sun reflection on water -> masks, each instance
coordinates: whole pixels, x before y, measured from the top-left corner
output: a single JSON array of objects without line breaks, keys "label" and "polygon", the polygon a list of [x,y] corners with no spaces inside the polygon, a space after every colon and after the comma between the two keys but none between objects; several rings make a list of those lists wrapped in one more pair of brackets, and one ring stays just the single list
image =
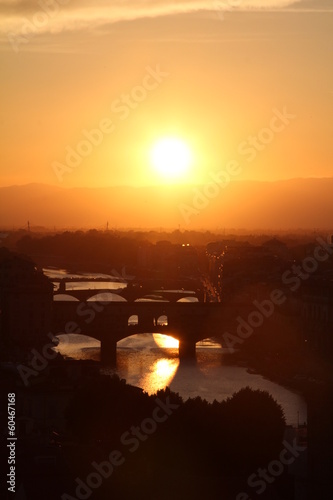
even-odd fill
[{"label": "sun reflection on water", "polygon": [[173,337],[157,333],[154,333],[153,336],[155,342],[159,348],[178,348],[179,346],[179,341]]},{"label": "sun reflection on water", "polygon": [[170,385],[174,377],[176,372],[179,365],[179,359],[170,359],[164,358],[156,361],[151,368],[150,372],[143,378],[142,382],[142,386],[145,391],[151,394]]}]

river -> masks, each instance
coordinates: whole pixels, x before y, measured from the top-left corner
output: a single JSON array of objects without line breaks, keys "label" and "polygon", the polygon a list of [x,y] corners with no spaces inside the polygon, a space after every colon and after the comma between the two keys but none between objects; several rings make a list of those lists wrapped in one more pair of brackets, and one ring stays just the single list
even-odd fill
[{"label": "river", "polygon": [[[154,393],[158,390],[168,386],[174,391],[179,393],[184,399],[199,396],[211,402],[215,399],[219,401],[224,400],[243,387],[249,386],[254,389],[266,390],[274,397],[284,410],[287,424],[294,425],[307,421],[307,412],[305,400],[298,394],[266,379],[258,374],[249,374],[246,368],[232,365],[228,361],[228,354],[217,343],[206,341],[205,345],[197,346],[197,362],[193,365],[180,363],[178,357],[178,348],[173,346],[174,339],[158,334],[144,334],[131,336],[117,343],[117,367],[113,369],[109,368],[101,369],[106,373],[116,373],[130,384],[140,387],[150,394]],[[100,341],[81,335],[59,335],[60,342],[57,348],[62,355],[77,359],[86,359],[99,360],[100,352]]]},{"label": "river", "polygon": [[[175,339],[157,333],[136,335],[121,340],[117,345],[117,368],[105,368],[101,371],[111,374],[116,373],[130,384],[140,387],[150,394],[154,393],[158,390],[168,386],[174,391],[179,393],[184,399],[199,396],[211,402],[215,399],[220,402],[231,396],[235,392],[246,386],[268,391],[283,408],[287,424],[292,425],[302,424],[307,421],[307,410],[305,401],[301,395],[268,380],[259,374],[248,373],[246,368],[230,364],[228,358],[229,352],[213,341],[208,339],[204,342],[197,344],[197,362],[193,364],[184,364],[179,362],[178,355],[178,345]],[[59,335],[59,343],[57,350],[65,356],[75,359],[86,359],[99,360],[100,352],[100,342],[95,339],[81,335]],[[47,273],[51,278],[53,273],[49,269]]]}]

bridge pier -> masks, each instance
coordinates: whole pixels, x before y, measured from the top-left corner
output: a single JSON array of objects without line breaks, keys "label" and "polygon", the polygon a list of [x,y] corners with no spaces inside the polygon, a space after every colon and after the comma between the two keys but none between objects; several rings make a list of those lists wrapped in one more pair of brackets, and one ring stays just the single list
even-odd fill
[{"label": "bridge pier", "polygon": [[101,353],[100,357],[101,359],[101,363],[105,365],[114,366],[116,365],[117,357],[117,342],[112,339],[109,337],[101,339]]},{"label": "bridge pier", "polygon": [[189,339],[182,339],[184,340],[179,340],[179,357],[180,361],[186,361],[195,360],[196,358],[196,342]]}]

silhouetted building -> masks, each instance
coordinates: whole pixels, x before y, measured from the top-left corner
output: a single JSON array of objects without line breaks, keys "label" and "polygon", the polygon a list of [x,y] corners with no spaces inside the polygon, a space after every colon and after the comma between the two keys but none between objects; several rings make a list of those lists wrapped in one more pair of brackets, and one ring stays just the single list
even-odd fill
[{"label": "silhouetted building", "polygon": [[333,480],[332,472],[333,470],[333,413],[332,390],[332,384],[321,385],[314,386],[308,394],[308,428],[309,486],[309,493],[308,500],[327,500],[332,498]]},{"label": "silhouetted building", "polygon": [[250,284],[265,282],[273,284],[280,281],[285,264],[285,260],[279,255],[284,252],[285,246],[277,241],[273,240],[266,246],[257,246],[251,245],[247,242],[239,242],[231,240],[225,240],[209,243],[206,248],[206,254],[208,262],[208,271],[210,279],[216,289],[223,299],[228,299],[243,288],[248,288]]},{"label": "silhouetted building", "polygon": [[316,278],[310,279],[302,285],[302,316],[305,340],[307,341],[309,348],[317,350],[327,356],[333,356],[333,337],[332,333],[333,323],[333,281],[330,279]]},{"label": "silhouetted building", "polygon": [[36,346],[41,343],[45,343],[47,334],[50,330],[52,318],[53,285],[45,275],[37,269],[33,261],[27,257],[11,252],[5,248],[0,248],[0,334],[3,344],[16,344],[23,347]]}]

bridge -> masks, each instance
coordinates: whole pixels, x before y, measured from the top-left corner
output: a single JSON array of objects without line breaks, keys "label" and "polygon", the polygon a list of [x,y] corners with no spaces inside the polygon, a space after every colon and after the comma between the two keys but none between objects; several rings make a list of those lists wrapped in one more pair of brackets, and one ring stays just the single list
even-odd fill
[{"label": "bridge", "polygon": [[172,336],[179,341],[179,360],[195,359],[196,353],[196,343],[208,337],[212,337],[221,332],[222,319],[230,314],[230,310],[220,303],[180,302],[100,302],[85,302],[55,301],[53,305],[53,326],[52,330],[55,335],[66,333],[84,334],[97,339],[101,341],[101,361],[105,364],[112,364],[116,363],[117,342],[134,334],[147,333],[160,333]]},{"label": "bridge", "polygon": [[[182,298],[191,297],[195,297],[200,301],[204,301],[204,293],[198,281],[182,280],[143,280],[127,283],[125,288],[123,280],[110,280],[103,278],[96,278],[92,279],[86,278],[73,279],[63,278],[61,279],[57,278],[52,280],[54,283],[59,282],[59,288],[54,292],[54,296],[68,295],[80,301],[86,301],[101,293],[113,293],[119,295],[129,302],[144,298],[146,296],[155,296],[171,302],[176,302]],[[116,288],[107,287],[111,282]],[[82,286],[76,289],[72,287],[79,284]],[[83,289],[84,282],[88,285]],[[119,288],[116,287],[119,283]]]}]

